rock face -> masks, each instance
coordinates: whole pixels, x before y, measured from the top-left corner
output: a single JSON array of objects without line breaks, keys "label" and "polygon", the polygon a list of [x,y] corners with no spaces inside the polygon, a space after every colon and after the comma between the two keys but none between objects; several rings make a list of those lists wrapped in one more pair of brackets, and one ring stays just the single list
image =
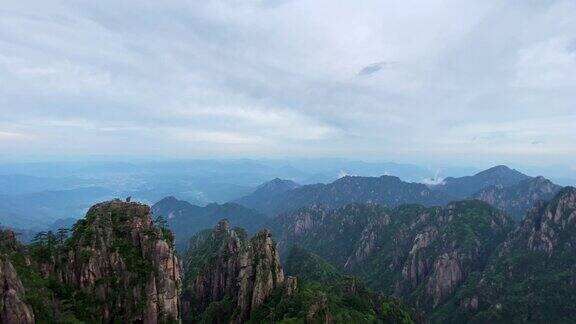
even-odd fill
[{"label": "rock face", "polygon": [[276,248],[269,231],[262,231],[258,233],[250,240],[246,240],[246,235],[241,229],[231,229],[227,220],[218,223],[212,232],[199,234],[191,240],[184,263],[185,271],[185,290],[183,299],[184,321],[197,321],[209,307],[219,307],[228,302],[232,311],[229,315],[232,322],[241,323],[247,320],[250,316],[251,311],[262,305],[271,294],[273,290],[284,285],[284,275]]},{"label": "rock face", "polygon": [[89,210],[85,219],[76,224],[67,248],[42,266],[44,275],[55,279],[65,285],[76,288],[95,299],[96,315],[106,322],[134,322],[153,323],[179,320],[180,296],[180,265],[174,251],[172,234],[167,230],[161,229],[153,224],[151,212],[148,206],[136,203],[128,203],[117,200],[95,205]]},{"label": "rock face", "polygon": [[469,279],[460,291],[440,311],[434,319],[438,322],[475,322],[508,323],[512,322],[555,323],[573,322],[576,317],[576,296],[574,292],[576,285],[576,188],[567,187],[563,189],[549,202],[538,202],[528,213],[521,223],[495,251],[494,256],[480,275]]},{"label": "rock face", "polygon": [[25,291],[24,287],[12,263],[5,254],[11,250],[15,252],[17,245],[13,231],[0,231],[0,238],[2,247],[0,257],[0,323],[34,323],[34,314],[32,308],[24,301]]},{"label": "rock face", "polygon": [[534,253],[542,253],[552,258],[556,255],[561,254],[574,253],[574,247],[576,247],[576,189],[572,187],[568,187],[561,190],[553,199],[548,202],[540,201],[528,212],[525,218],[517,229],[512,233],[501,251],[501,255],[512,253],[516,250],[521,249]]},{"label": "rock face", "polygon": [[473,195],[474,198],[484,201],[497,208],[505,212],[517,220],[521,220],[530,208],[539,201],[546,200],[551,200],[555,195],[563,188],[542,177],[536,177],[523,180],[513,186],[505,187],[500,185],[488,187]]},{"label": "rock face", "polygon": [[305,208],[293,214],[279,218],[273,229],[278,238],[281,251],[294,245],[310,250],[324,258],[336,267],[361,277],[372,287],[404,299],[421,309],[431,312],[448,299],[464,282],[470,274],[483,269],[491,253],[513,227],[511,219],[487,204],[479,201],[464,201],[449,204],[446,208],[435,207],[429,208],[412,205],[401,206],[395,209],[390,209],[376,205],[354,204],[335,210],[329,210],[318,207]]},{"label": "rock face", "polygon": [[25,293],[24,288],[11,262],[7,260],[0,260],[0,322],[5,323],[34,323],[34,315],[30,306],[23,301],[23,298]]}]

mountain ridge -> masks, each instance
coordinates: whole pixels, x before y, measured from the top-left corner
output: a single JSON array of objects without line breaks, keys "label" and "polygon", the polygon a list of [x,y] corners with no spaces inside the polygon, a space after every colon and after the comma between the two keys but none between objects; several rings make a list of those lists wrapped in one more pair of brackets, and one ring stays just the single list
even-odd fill
[{"label": "mountain ridge", "polygon": [[[377,203],[393,208],[403,204],[420,204],[424,206],[444,206],[452,201],[466,199],[478,199],[486,201],[519,219],[530,206],[539,199],[548,199],[560,188],[548,180],[542,181],[543,177],[530,177],[516,170],[501,165],[479,172],[474,175],[457,178],[446,178],[441,184],[427,185],[421,183],[405,182],[397,177],[384,175],[379,177],[345,176],[328,184],[305,185],[285,191],[279,195],[266,195],[261,192],[257,195],[249,195],[235,201],[257,210],[272,217],[285,213],[293,212],[299,208],[316,204],[325,206],[329,208],[338,208],[350,203]],[[512,188],[519,191],[530,191],[531,195],[530,199],[517,195],[499,193],[500,188]],[[521,187],[529,185],[529,190]],[[263,191],[267,186],[261,186]],[[267,197],[261,200],[260,196]],[[493,192],[489,192],[491,187]]]}]

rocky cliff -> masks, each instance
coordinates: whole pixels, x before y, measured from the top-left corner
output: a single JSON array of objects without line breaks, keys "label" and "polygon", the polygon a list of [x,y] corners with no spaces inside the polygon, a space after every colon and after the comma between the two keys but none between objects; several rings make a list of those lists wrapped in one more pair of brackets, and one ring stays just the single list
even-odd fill
[{"label": "rocky cliff", "polygon": [[536,177],[523,180],[514,185],[506,187],[499,185],[491,186],[483,189],[472,197],[486,202],[495,207],[505,212],[516,220],[521,220],[530,208],[539,201],[552,199],[561,189],[561,187],[542,177]]},{"label": "rocky cliff", "polygon": [[505,239],[513,224],[511,219],[487,204],[479,201],[464,201],[449,204],[446,208],[435,207],[429,208],[413,205],[406,205],[391,209],[375,205],[354,204],[335,210],[329,210],[318,207],[305,208],[296,213],[279,218],[273,228],[279,239],[279,246],[283,250],[293,245],[297,245],[315,252],[338,268],[361,277],[373,288],[402,298],[421,309],[431,312],[448,299],[473,272],[482,270],[494,248]]},{"label": "rocky cliff", "polygon": [[87,318],[94,317],[106,322],[136,322],[151,323],[175,321],[179,319],[180,297],[180,265],[174,251],[172,233],[167,230],[154,225],[149,207],[141,204],[120,202],[119,200],[98,204],[89,209],[85,219],[79,221],[75,226],[71,237],[50,256],[40,262],[43,275],[80,292],[89,306],[85,311]]},{"label": "rocky cliff", "polygon": [[12,231],[7,230],[5,231],[0,231],[0,323],[12,323],[16,324],[25,323],[34,323],[34,314],[32,308],[25,300],[25,288],[14,266],[10,260],[11,255],[18,252],[19,246]]},{"label": "rocky cliff", "polygon": [[185,260],[185,290],[183,296],[184,322],[213,323],[275,323],[279,322],[294,323],[406,323],[423,322],[422,318],[395,300],[370,291],[356,278],[344,276],[319,257],[303,250],[293,249],[287,261],[287,269],[293,272],[293,276],[285,276],[280,263],[274,242],[269,231],[262,231],[249,240],[244,231],[238,228],[231,229],[227,221],[221,221],[214,230],[200,233],[191,240]]},{"label": "rocky cliff", "polygon": [[514,322],[553,323],[571,323],[576,317],[576,296],[573,292],[576,288],[576,215],[576,188],[563,188],[550,202],[538,202],[528,213],[521,223],[495,251],[494,256],[483,272],[476,276],[469,278],[456,295],[435,315],[434,319],[439,322],[473,322],[510,323]]},{"label": "rocky cliff", "polygon": [[200,321],[209,322],[209,318],[217,316],[221,321],[225,319],[239,323],[246,321],[254,309],[263,304],[275,289],[283,286],[284,280],[284,275],[276,248],[269,231],[262,231],[256,234],[252,239],[248,240],[244,231],[239,229],[231,229],[227,220],[218,223],[213,231],[209,233],[205,232],[201,233],[192,239],[184,261],[185,275],[185,290],[183,300],[184,320],[189,321]]}]

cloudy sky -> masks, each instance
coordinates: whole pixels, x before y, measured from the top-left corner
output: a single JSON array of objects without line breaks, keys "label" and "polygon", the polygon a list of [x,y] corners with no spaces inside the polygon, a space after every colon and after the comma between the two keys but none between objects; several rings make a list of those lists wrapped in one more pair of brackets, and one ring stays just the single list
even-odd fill
[{"label": "cloudy sky", "polygon": [[179,157],[344,157],[416,162],[431,161],[466,163],[518,163],[571,165],[576,159],[576,1],[530,0],[437,0],[367,1],[301,0],[140,1],[107,0],[98,1],[4,0],[0,8],[0,157],[109,155]]}]

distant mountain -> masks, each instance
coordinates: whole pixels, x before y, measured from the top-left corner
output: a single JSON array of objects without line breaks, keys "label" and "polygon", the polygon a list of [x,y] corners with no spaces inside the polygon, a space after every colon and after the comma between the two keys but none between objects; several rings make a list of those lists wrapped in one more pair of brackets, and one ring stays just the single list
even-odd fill
[{"label": "distant mountain", "polygon": [[[390,176],[372,177],[345,176],[329,184],[321,184],[307,185],[288,190],[281,194],[271,195],[260,201],[256,195],[250,195],[237,201],[243,203],[249,202],[247,206],[251,206],[270,216],[293,211],[305,206],[315,205],[321,205],[331,208],[337,208],[355,202],[376,203],[392,207],[408,203],[419,203],[427,206],[446,203],[447,199],[443,196],[432,191],[425,184],[403,182],[397,177]],[[259,191],[258,196],[266,196]]]},{"label": "distant mountain", "polygon": [[507,166],[502,165],[496,166],[471,176],[467,176],[458,178],[449,177],[444,179],[443,183],[432,187],[434,190],[454,199],[466,199],[484,188],[492,186],[498,186],[505,187],[515,185],[521,181],[529,179],[530,177],[516,170],[508,168]]},{"label": "distant mountain", "polygon": [[479,192],[473,195],[472,198],[478,199],[486,202],[499,209],[504,211],[516,220],[521,220],[524,216],[527,210],[533,206],[538,200],[550,200],[560,191],[562,187],[555,184],[549,180],[542,177],[537,177],[533,178],[528,178],[510,186],[504,187],[500,185],[493,185],[483,189]]},{"label": "distant mountain", "polygon": [[237,200],[235,202],[247,207],[259,210],[266,210],[274,208],[273,204],[287,192],[294,189],[301,187],[300,185],[290,180],[284,180],[277,178],[264,183],[256,188],[252,193]]},{"label": "distant mountain", "polygon": [[[473,200],[450,203],[446,208],[405,205],[392,209],[377,205],[363,204],[352,204],[332,210],[320,207],[306,207],[294,213],[276,218],[271,228],[278,241],[278,247],[282,256],[290,255],[293,245],[308,250],[328,261],[335,268],[361,277],[372,288],[403,299],[412,305],[431,314],[448,300],[469,276],[484,268],[492,252],[513,228],[513,221],[501,212],[483,202]],[[328,266],[310,270],[322,277],[334,275]]]},{"label": "distant mountain", "polygon": [[193,205],[185,201],[179,200],[171,196],[163,199],[152,206],[152,210],[155,217],[162,216],[167,220],[169,226],[175,234],[177,248],[180,250],[193,235],[203,230],[212,228],[223,218],[228,219],[233,226],[239,226],[244,228],[250,233],[254,233],[264,225],[268,220],[266,216],[257,211],[235,203],[226,203],[221,205],[214,203],[208,205],[204,207]]},{"label": "distant mountain", "polygon": [[292,212],[305,206],[322,205],[328,208],[338,208],[350,203],[370,203],[381,204],[392,208],[404,204],[419,204],[425,206],[441,206],[453,201],[465,199],[480,199],[508,213],[516,219],[520,219],[531,205],[539,199],[550,199],[561,187],[541,177],[533,178],[504,166],[497,166],[471,176],[467,176],[459,178],[447,178],[440,184],[433,185],[405,182],[396,177],[389,176],[371,177],[346,176],[329,184],[318,184],[301,186],[290,189],[291,185],[283,183],[278,179],[262,185],[255,192],[236,201],[240,204],[260,211],[270,216]]},{"label": "distant mountain", "polygon": [[445,306],[440,309],[434,318],[434,322],[445,323],[573,323],[576,316],[576,248],[576,188],[569,187],[562,189],[550,202],[539,202],[527,215],[520,224],[496,250],[493,257],[483,272],[470,278]]}]

